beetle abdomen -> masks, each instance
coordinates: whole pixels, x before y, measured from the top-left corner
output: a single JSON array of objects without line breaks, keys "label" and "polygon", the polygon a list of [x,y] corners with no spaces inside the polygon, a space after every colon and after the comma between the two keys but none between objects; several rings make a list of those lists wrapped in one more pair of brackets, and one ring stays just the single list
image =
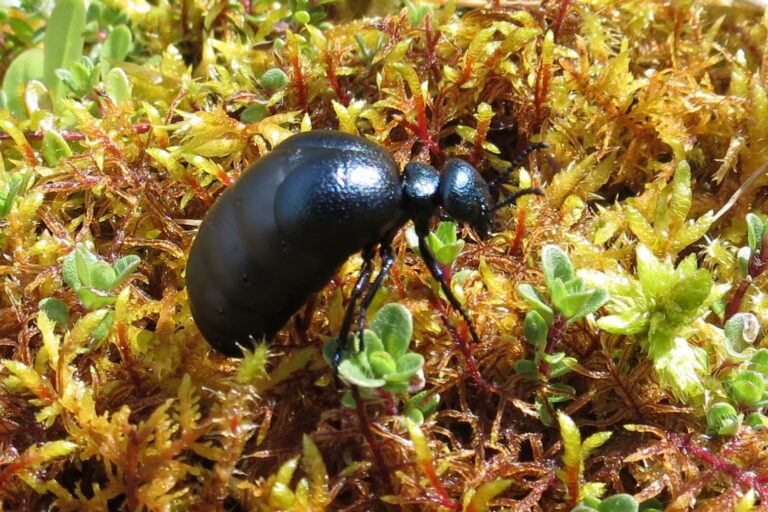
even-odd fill
[{"label": "beetle abdomen", "polygon": [[237,344],[248,345],[250,338],[272,337],[309,298],[324,286],[348,257],[365,246],[378,242],[384,233],[401,223],[399,174],[394,159],[380,147],[361,138],[334,132],[307,132],[290,138],[249,168],[237,183],[224,192],[205,217],[190,251],[187,268],[187,286],[192,314],[203,335],[217,350],[231,356],[242,355]]}]

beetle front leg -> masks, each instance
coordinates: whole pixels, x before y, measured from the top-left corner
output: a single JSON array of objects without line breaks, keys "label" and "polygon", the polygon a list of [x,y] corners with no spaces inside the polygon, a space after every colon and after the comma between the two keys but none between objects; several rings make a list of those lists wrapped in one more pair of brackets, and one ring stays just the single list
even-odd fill
[{"label": "beetle front leg", "polygon": [[453,308],[459,311],[466,323],[475,344],[480,344],[480,339],[468,314],[454,295],[449,285],[446,281],[442,270],[430,251],[426,240],[428,232],[428,227],[416,225],[416,230],[418,238],[419,249],[423,260],[432,275],[439,283],[442,290],[448,299]]}]

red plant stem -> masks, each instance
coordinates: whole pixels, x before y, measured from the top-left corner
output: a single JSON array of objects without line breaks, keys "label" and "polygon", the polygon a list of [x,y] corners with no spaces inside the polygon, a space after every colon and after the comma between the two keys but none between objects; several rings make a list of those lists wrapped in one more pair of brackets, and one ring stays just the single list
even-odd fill
[{"label": "red plant stem", "polygon": [[571,2],[570,0],[561,0],[559,6],[555,19],[552,26],[553,35],[556,42],[560,33],[561,27]]},{"label": "red plant stem", "polygon": [[437,41],[439,38],[439,31],[432,33],[432,23],[431,16],[427,15],[425,18],[425,45],[431,78],[436,84],[439,82],[440,74],[435,51]]},{"label": "red plant stem", "polygon": [[365,407],[365,403],[360,394],[359,390],[356,386],[352,386],[352,394],[355,401],[357,414],[361,432],[369,446],[371,450],[374,461],[375,470],[384,480],[387,476],[387,471],[380,445],[377,443],[372,430],[370,424]]},{"label": "red plant stem", "polygon": [[293,67],[297,93],[298,106],[300,110],[305,111],[307,110],[307,93],[300,61],[299,49],[297,47],[291,56],[291,63]]},{"label": "red plant stem", "polygon": [[747,274],[749,275],[741,280],[731,300],[728,304],[724,316],[724,320],[726,321],[739,312],[748,288],[752,281],[763,273],[768,267],[768,236],[763,238],[760,250],[752,253],[747,265]]},{"label": "red plant stem", "polygon": [[580,480],[579,474],[580,468],[578,464],[573,466],[565,466],[566,481],[565,484],[568,497],[568,501],[567,505],[569,510],[575,507],[578,503],[579,498]]},{"label": "red plant stem", "polygon": [[[444,155],[442,151],[432,138],[429,135],[428,129],[426,127],[426,118],[424,112],[423,101],[422,103],[421,112],[423,115],[424,128],[421,127],[421,119],[419,119],[420,124],[416,125],[404,119],[401,120],[401,124],[409,130],[416,134],[420,141],[426,145],[435,156],[442,161],[444,159]],[[422,114],[418,117],[421,118]]]},{"label": "red plant stem", "polygon": [[440,312],[441,318],[446,328],[450,334],[455,345],[463,355],[469,376],[472,381],[480,390],[488,392],[496,390],[496,387],[487,383],[480,374],[476,360],[467,341],[467,328],[465,324],[460,335],[458,331],[451,323],[444,311],[440,308]]},{"label": "red plant stem", "polygon": [[436,500],[441,506],[453,510],[461,510],[461,505],[450,497],[445,490],[439,478],[431,461],[427,460],[420,463],[422,470],[430,482],[437,493]]},{"label": "red plant stem", "polygon": [[755,278],[762,274],[768,267],[768,236],[764,236],[761,246],[760,251],[753,252],[748,263],[748,274],[753,278]]},{"label": "red plant stem", "polygon": [[543,121],[543,106],[546,101],[548,93],[549,83],[551,76],[551,69],[544,61],[543,52],[539,59],[534,92],[535,120],[534,130],[538,130],[538,129]]},{"label": "red plant stem", "polygon": [[7,465],[0,474],[0,488],[4,488],[6,482],[19,471],[22,470],[33,462],[26,456],[22,455],[19,459]]},{"label": "red plant stem", "polygon": [[477,168],[482,160],[483,150],[483,145],[486,140],[490,123],[489,121],[478,122],[473,148],[469,156],[470,163]]},{"label": "red plant stem", "polygon": [[[556,314],[552,324],[549,329],[547,337],[547,342],[544,351],[547,355],[551,354],[557,344],[562,340],[566,330],[566,320],[561,314]],[[543,360],[539,362],[539,371],[543,376],[547,376],[550,366],[546,361]]]},{"label": "red plant stem", "polygon": [[768,474],[755,475],[752,471],[742,468],[722,457],[694,444],[689,437],[672,437],[673,444],[698,458],[711,467],[722,473],[727,474],[743,487],[755,489],[762,504],[768,499],[768,488],[761,484],[768,479]]},{"label": "red plant stem", "polygon": [[446,501],[445,497],[431,493],[427,493],[422,500],[418,500],[425,503],[434,504],[450,510],[461,510],[461,506],[456,502],[448,497]]},{"label": "red plant stem", "polygon": [[377,393],[382,400],[382,407],[387,414],[393,415],[397,415],[398,411],[396,401],[394,395],[390,392],[383,389],[378,389]]},{"label": "red plant stem", "polygon": [[525,213],[526,213],[524,208],[519,208],[517,214],[516,224],[515,229],[515,236],[511,248],[511,254],[518,254],[522,253],[522,241],[525,234]]},{"label": "red plant stem", "polygon": [[340,103],[346,107],[349,105],[349,96],[348,91],[343,91],[340,86],[335,70],[335,66],[332,54],[327,49],[324,53],[324,57],[326,64],[326,75]]},{"label": "red plant stem", "polygon": [[733,316],[738,313],[740,309],[747,290],[752,280],[748,277],[741,280],[733,296],[726,306],[724,317],[724,321],[728,321]]}]

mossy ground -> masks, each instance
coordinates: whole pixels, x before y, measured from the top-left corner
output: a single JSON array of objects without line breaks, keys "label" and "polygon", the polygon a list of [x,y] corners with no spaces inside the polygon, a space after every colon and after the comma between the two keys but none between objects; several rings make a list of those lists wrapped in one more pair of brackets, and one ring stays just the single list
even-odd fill
[{"label": "mossy ground", "polygon": [[[768,233],[754,245],[747,269],[740,265],[737,250],[748,246],[747,213],[766,215],[768,141],[767,25],[760,10],[746,3],[622,1],[496,2],[479,8],[467,2],[400,6],[349,2],[93,1],[80,22],[85,30],[44,34],[46,27],[63,26],[49,4],[8,7],[0,16],[0,71],[6,76],[0,113],[0,170],[3,172],[0,243],[0,502],[5,510],[569,510],[587,496],[631,495],[669,510],[761,510],[768,506],[768,439],[762,399],[746,403],[729,384],[746,371],[763,371],[751,354],[766,345]],[[404,423],[402,401],[341,406],[341,392],[321,356],[322,343],[336,334],[360,265],[359,255],[266,348],[262,345],[242,362],[213,354],[192,322],[184,285],[185,261],[197,224],[216,198],[254,161],[296,131],[329,128],[367,136],[387,147],[401,165],[412,159],[440,166],[448,156],[470,160],[490,181],[532,140],[549,145],[511,173],[513,186],[541,186],[546,197],[524,197],[516,207],[499,212],[496,235],[481,243],[468,228],[459,233],[467,243],[452,272],[466,271],[453,285],[481,334],[481,345],[470,344],[461,317],[440,296],[402,234],[395,239],[397,262],[370,314],[387,302],[404,303],[415,319],[413,349],[425,357],[426,389],[441,398],[436,411],[418,427]],[[534,359],[534,348],[524,337],[524,318],[531,308],[514,289],[524,282],[544,291],[540,250],[550,244],[564,249],[585,278],[607,286],[615,299],[595,314],[561,327],[546,354],[565,353],[570,372],[554,377],[544,372],[530,376],[514,369],[520,359]],[[673,279],[663,268],[691,256],[710,278],[701,301],[674,304],[648,299],[652,327],[640,330],[603,319],[620,317],[619,297],[638,302],[654,295],[617,285],[637,277],[641,254],[662,261],[654,268],[659,281]],[[140,256],[140,264],[113,288],[66,277],[64,259],[80,243],[112,265],[127,254]],[[735,357],[727,348],[723,321],[737,312],[752,312],[759,332]],[[729,402],[739,416],[726,418],[731,428],[714,427],[708,415],[715,404]],[[705,273],[687,273],[678,284],[699,293]],[[94,282],[111,275],[101,263]],[[664,325],[665,336],[656,337],[653,326]]]}]

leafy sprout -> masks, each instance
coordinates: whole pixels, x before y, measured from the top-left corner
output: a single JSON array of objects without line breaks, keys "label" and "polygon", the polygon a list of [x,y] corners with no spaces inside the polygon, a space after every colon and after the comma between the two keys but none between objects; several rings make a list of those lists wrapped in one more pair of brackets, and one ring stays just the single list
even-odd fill
[{"label": "leafy sprout", "polygon": [[708,315],[711,306],[723,296],[729,285],[715,285],[709,270],[697,268],[696,254],[687,255],[676,267],[670,258],[658,259],[646,245],[640,244],[636,250],[636,278],[622,269],[610,272],[583,271],[581,275],[589,282],[607,288],[611,298],[605,307],[610,314],[599,319],[596,325],[610,333],[636,336],[652,360],[662,382],[669,386],[676,395],[684,399],[703,393],[702,378],[707,367],[706,353],[701,349],[692,347],[685,339],[693,320]]},{"label": "leafy sprout", "polygon": [[[75,292],[84,306],[91,311],[104,311],[103,321],[98,325],[93,334],[96,339],[103,339],[107,334],[113,318],[113,312],[104,309],[116,302],[117,298],[112,292],[127,280],[140,263],[140,257],[133,255],[128,255],[121,258],[113,264],[109,264],[90,251],[86,245],[78,244],[62,261],[62,279]],[[61,325],[66,326],[69,321],[69,314],[66,305],[59,299],[49,297],[40,301],[39,305],[40,311],[45,311],[50,319]]]},{"label": "leafy sprout", "polygon": [[582,278],[577,275],[568,255],[557,246],[549,245],[542,249],[541,264],[548,293],[549,300],[530,284],[524,283],[517,286],[517,293],[534,309],[527,313],[524,322],[524,333],[527,341],[533,345],[536,351],[534,361],[524,360],[518,361],[516,368],[518,372],[535,379],[535,368],[547,367],[547,377],[556,378],[568,372],[568,364],[573,358],[566,358],[564,353],[551,353],[556,343],[560,341],[566,326],[596,312],[609,299],[605,288],[587,286]]},{"label": "leafy sprout", "polygon": [[[413,328],[411,315],[407,308],[399,304],[388,304],[381,308],[374,317],[370,325],[370,330],[364,330],[363,343],[355,335],[352,349],[342,353],[342,360],[338,367],[339,377],[348,383],[359,387],[364,398],[371,399],[375,397],[378,389],[397,395],[420,390],[424,384],[422,368],[424,361],[424,356],[409,350]],[[325,359],[330,365],[337,348],[337,341],[331,341],[325,345],[323,353]],[[346,403],[351,403],[347,397]]]}]

